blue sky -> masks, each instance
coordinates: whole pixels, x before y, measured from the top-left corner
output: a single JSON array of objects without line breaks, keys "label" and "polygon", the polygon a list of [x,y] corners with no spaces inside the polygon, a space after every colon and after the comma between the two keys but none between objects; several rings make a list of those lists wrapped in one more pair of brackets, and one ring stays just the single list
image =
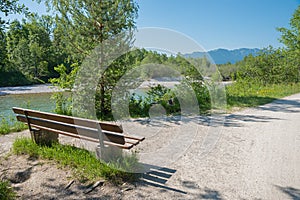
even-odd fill
[{"label": "blue sky", "polygon": [[242,47],[261,48],[271,45],[275,47],[281,46],[278,40],[281,34],[276,31],[276,27],[288,27],[290,18],[297,7],[300,3],[300,0],[137,0],[140,7],[137,23],[138,27],[161,27],[173,29],[189,36],[195,40],[203,47],[208,50],[219,48],[233,49]]},{"label": "blue sky", "polygon": [[[187,35],[193,39],[205,49],[210,50],[218,48],[234,49],[243,47],[250,48],[262,48],[271,45],[275,47],[283,46],[278,41],[280,34],[275,27],[288,27],[290,18],[297,7],[300,3],[300,0],[136,0],[139,5],[139,16],[137,20],[137,24],[138,28],[147,27],[156,27],[172,29]],[[38,6],[30,0],[20,0],[28,5],[30,9],[41,13],[45,13],[45,8]]]}]

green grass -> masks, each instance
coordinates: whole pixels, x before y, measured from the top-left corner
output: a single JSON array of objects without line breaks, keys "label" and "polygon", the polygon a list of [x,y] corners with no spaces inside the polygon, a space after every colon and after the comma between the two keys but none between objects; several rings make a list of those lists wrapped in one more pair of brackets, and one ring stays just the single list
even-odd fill
[{"label": "green grass", "polygon": [[17,132],[28,129],[28,126],[25,124],[16,120],[17,119],[12,118],[9,120],[5,118],[0,118],[1,119],[0,124],[0,135],[4,135],[13,132]]},{"label": "green grass", "polygon": [[132,173],[126,172],[133,168],[138,166],[138,162],[135,154],[115,161],[107,164],[98,160],[95,155],[90,152],[86,150],[77,148],[69,145],[63,145],[55,143],[50,146],[41,146],[36,144],[27,138],[19,138],[14,141],[13,147],[13,153],[20,155],[24,154],[29,156],[43,159],[52,160],[59,164],[61,166],[70,168],[73,171],[74,177],[83,182],[88,181],[94,181],[100,178],[104,178],[111,181],[115,183],[130,182],[136,180],[137,175]]},{"label": "green grass", "polygon": [[251,83],[236,83],[226,88],[227,98],[227,106],[229,110],[235,107],[241,107],[239,108],[248,107],[253,107],[266,104],[271,102],[277,99],[294,94],[300,92],[300,83],[286,84],[278,84],[263,86]]},{"label": "green grass", "polygon": [[8,182],[6,181],[1,181],[0,179],[0,200],[12,200],[16,198],[16,194],[10,186]]}]

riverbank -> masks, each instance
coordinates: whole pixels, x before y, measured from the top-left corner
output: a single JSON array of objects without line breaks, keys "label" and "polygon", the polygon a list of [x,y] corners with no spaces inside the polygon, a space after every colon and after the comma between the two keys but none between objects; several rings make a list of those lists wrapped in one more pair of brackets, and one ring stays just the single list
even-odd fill
[{"label": "riverbank", "polygon": [[20,86],[10,87],[0,87],[0,96],[14,94],[26,94],[43,93],[50,93],[59,91],[60,89],[56,88],[58,87],[53,86],[50,84],[39,84],[37,85]]},{"label": "riverbank", "polygon": [[[57,87],[53,86],[50,84],[39,84],[35,85],[20,86],[8,87],[0,87],[0,96],[16,94],[27,94],[46,93],[51,93],[59,91],[61,91],[62,90]],[[151,80],[143,82],[139,88],[145,89],[149,88],[149,86],[157,85],[159,84],[163,85],[167,87],[173,87],[177,84],[179,84],[179,82],[177,81],[160,81],[152,79]]]}]

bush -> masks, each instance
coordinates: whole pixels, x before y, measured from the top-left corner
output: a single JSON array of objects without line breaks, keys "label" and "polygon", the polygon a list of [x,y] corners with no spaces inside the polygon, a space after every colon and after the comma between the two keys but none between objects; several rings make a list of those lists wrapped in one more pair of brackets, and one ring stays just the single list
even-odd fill
[{"label": "bush", "polygon": [[[185,81],[180,84],[176,85],[172,90],[163,86],[159,84],[156,86],[152,87],[147,91],[145,97],[133,94],[130,100],[129,107],[131,117],[149,117],[149,112],[151,107],[156,104],[160,105],[165,109],[166,115],[190,114],[197,115],[206,113],[207,111],[211,109],[211,100],[208,88],[200,82],[191,82]],[[199,107],[199,110],[195,109],[195,105]],[[180,113],[182,112],[189,112],[187,113]],[[181,109],[184,108],[184,110]]]},{"label": "bush", "polygon": [[6,181],[0,181],[0,199],[3,200],[12,200],[16,198],[16,194],[10,186],[10,184]]},{"label": "bush", "polygon": [[5,72],[7,71],[1,71],[0,74],[0,87],[9,86],[29,85],[33,83],[25,77],[21,72],[17,71]]},{"label": "bush", "polygon": [[9,133],[14,132],[18,132],[24,130],[25,130],[29,127],[27,125],[21,122],[17,121],[16,120],[14,117],[11,117],[10,120],[5,119],[7,118],[0,117],[1,121],[0,122],[0,135],[8,134]]}]

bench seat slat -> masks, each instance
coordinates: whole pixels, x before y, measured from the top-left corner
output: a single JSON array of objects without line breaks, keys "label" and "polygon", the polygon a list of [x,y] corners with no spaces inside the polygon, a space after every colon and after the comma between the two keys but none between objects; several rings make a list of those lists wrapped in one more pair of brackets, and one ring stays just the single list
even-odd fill
[{"label": "bench seat slat", "polygon": [[125,142],[128,143],[135,145],[139,144],[139,140],[127,139],[126,137]]},{"label": "bench seat slat", "polygon": [[[31,125],[34,127],[38,129],[44,130],[56,133],[63,135],[68,136],[79,139],[83,139],[92,142],[99,143],[99,139],[96,139],[79,135],[78,134],[74,134],[58,130],[49,128],[47,127],[35,125]],[[104,144],[107,145],[111,145],[125,149],[129,149],[133,147],[133,144],[129,143],[126,142],[126,143],[122,145],[123,144],[118,144],[113,142],[105,141],[104,140]]]},{"label": "bench seat slat", "polygon": [[34,117],[39,118],[56,121],[69,124],[76,124],[76,125],[88,127],[93,128],[98,128],[99,124],[101,127],[101,129],[119,133],[123,133],[123,129],[119,126],[114,124],[111,124],[100,122],[96,120],[84,119],[76,117],[68,116],[38,111],[27,109],[25,109],[14,107],[13,108],[14,113],[22,115],[26,115]]},{"label": "bench seat slat", "polygon": [[[99,139],[98,130],[96,129],[87,128],[79,126],[71,125],[62,123],[58,123],[53,121],[40,119],[36,119],[31,117],[28,117],[29,121],[32,126],[36,125],[44,127],[48,127],[55,130],[56,129],[64,132],[68,132],[72,134],[89,137],[96,139]],[[105,135],[104,140],[108,140],[112,142],[115,142],[120,144],[124,144],[125,142],[124,138],[122,134],[113,134],[112,132],[108,132],[102,131]],[[17,118],[20,121],[26,123],[28,119],[24,116],[18,115]]]},{"label": "bench seat slat", "polygon": [[141,142],[142,141],[146,138],[145,137],[141,137],[137,136],[125,135],[124,133],[124,137],[130,139],[137,140]]}]

